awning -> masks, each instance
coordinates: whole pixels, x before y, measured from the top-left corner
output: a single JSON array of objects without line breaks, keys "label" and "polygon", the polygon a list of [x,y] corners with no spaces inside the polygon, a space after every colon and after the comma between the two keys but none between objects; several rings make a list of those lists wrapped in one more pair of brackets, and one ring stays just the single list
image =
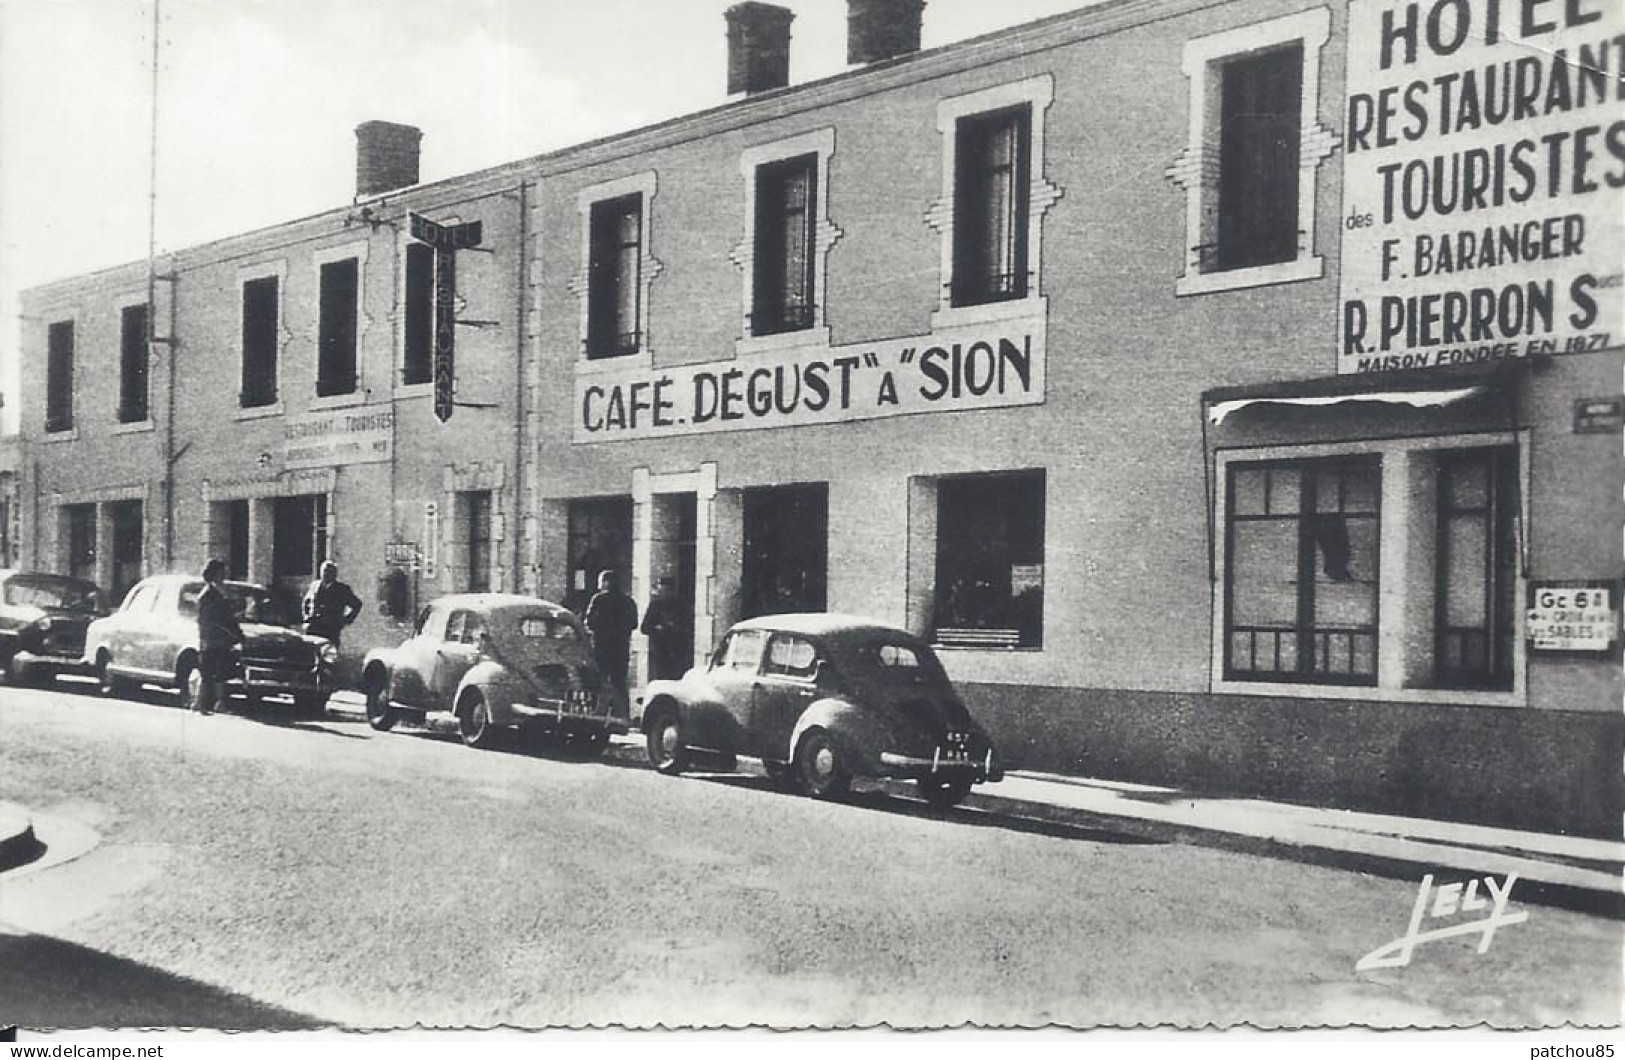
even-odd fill
[{"label": "awning", "polygon": [[1202,395],[1207,420],[1216,427],[1232,414],[1253,405],[1266,404],[1317,407],[1359,402],[1427,408],[1446,406],[1499,389],[1527,369],[1535,359],[1521,358],[1485,364],[1326,377],[1211,389]]}]

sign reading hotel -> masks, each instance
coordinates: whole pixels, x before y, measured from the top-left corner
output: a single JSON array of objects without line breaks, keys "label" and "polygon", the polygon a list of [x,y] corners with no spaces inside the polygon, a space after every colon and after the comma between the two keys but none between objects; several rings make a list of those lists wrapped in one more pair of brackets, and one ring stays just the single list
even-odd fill
[{"label": "sign reading hotel", "polygon": [[1625,78],[1625,5],[1618,0],[1350,0],[1341,254],[1340,373],[1434,367],[1540,354],[1578,353],[1619,345],[1625,333]]},{"label": "sign reading hotel", "polygon": [[393,457],[393,411],[371,411],[359,409],[287,417],[285,422],[284,465],[288,470],[388,461]]},{"label": "sign reading hotel", "polygon": [[1044,402],[1044,317],[943,329],[928,336],[880,343],[744,354],[731,360],[680,366],[583,373],[576,380],[573,442],[579,443],[833,423],[916,414],[1035,405]]}]

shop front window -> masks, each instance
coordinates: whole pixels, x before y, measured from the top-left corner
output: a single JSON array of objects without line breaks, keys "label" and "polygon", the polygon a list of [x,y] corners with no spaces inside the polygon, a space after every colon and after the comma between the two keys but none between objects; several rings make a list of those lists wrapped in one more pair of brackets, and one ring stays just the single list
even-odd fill
[{"label": "shop front window", "polygon": [[1045,477],[1043,471],[942,478],[937,487],[937,533],[934,641],[943,646],[998,648],[1039,648],[1043,639]]},{"label": "shop front window", "polygon": [[610,497],[570,501],[568,508],[568,532],[567,545],[570,582],[566,594],[565,605],[578,614],[583,613],[597,586],[597,578],[605,570],[614,570],[623,589],[631,584],[633,505],[631,497]]},{"label": "shop front window", "polygon": [[1380,464],[1375,457],[1232,465],[1229,476],[1228,576],[1225,671],[1233,679],[1375,685],[1377,672],[1378,512]]}]

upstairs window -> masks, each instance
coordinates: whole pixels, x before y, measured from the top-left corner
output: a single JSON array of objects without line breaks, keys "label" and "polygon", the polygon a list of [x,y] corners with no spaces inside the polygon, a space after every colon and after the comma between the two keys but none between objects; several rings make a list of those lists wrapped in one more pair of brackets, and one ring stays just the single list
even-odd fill
[{"label": "upstairs window", "polygon": [[751,330],[755,336],[804,330],[813,326],[815,315],[814,267],[817,212],[817,154],[808,154],[762,165],[756,169],[754,270]]},{"label": "upstairs window", "polygon": [[357,338],[359,261],[355,257],[322,264],[320,268],[319,297],[318,360],[316,392],[319,397],[353,394],[357,387]]},{"label": "upstairs window", "polygon": [[146,304],[126,306],[121,310],[120,383],[117,417],[119,423],[137,423],[146,421],[148,417],[149,312]]},{"label": "upstairs window", "polygon": [[1236,465],[1230,467],[1225,674],[1230,679],[1375,685],[1377,676],[1377,636],[1380,463],[1377,457],[1353,457]]},{"label": "upstairs window", "polygon": [[405,254],[402,385],[426,384],[432,381],[435,327],[435,250],[427,244],[411,240],[406,244]]},{"label": "upstairs window", "polygon": [[1220,144],[1217,244],[1213,250],[1214,268],[1220,271],[1292,261],[1297,256],[1300,239],[1298,209],[1302,95],[1303,47],[1301,43],[1275,51],[1231,60],[1221,65]]},{"label": "upstairs window", "polygon": [[1031,107],[1026,105],[960,119],[956,131],[952,304],[959,306],[1026,298],[1028,283],[1028,231]]},{"label": "upstairs window", "polygon": [[47,339],[46,419],[44,428],[48,432],[59,432],[71,430],[73,425],[74,325],[70,320],[49,325]]},{"label": "upstairs window", "polygon": [[241,344],[242,353],[240,403],[241,408],[257,408],[275,404],[278,396],[279,296],[279,281],[277,276],[265,276],[242,283]]},{"label": "upstairs window", "polygon": [[585,352],[590,360],[632,354],[639,350],[642,338],[639,332],[641,284],[642,194],[633,194],[593,203],[590,208],[589,227],[588,321]]}]

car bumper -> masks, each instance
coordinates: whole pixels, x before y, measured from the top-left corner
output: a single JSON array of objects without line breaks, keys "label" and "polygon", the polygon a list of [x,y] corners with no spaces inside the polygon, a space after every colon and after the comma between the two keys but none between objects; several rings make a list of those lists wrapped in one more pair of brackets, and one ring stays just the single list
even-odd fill
[{"label": "car bumper", "polygon": [[90,674],[94,672],[93,667],[78,655],[62,655],[19,650],[13,654],[13,663],[17,668],[34,672],[44,672],[80,674]]},{"label": "car bumper", "polygon": [[330,693],[338,687],[325,670],[299,671],[289,671],[250,665],[245,665],[237,677],[229,683],[249,692],[259,693],[263,692],[310,693]]},{"label": "car bumper", "polygon": [[881,752],[880,762],[887,775],[910,779],[947,778],[970,776],[974,783],[995,782],[1003,780],[1004,768],[989,750],[981,759],[937,754],[930,758],[893,752]]},{"label": "car bumper", "polygon": [[512,721],[522,726],[547,729],[558,728],[571,728],[584,729],[601,728],[611,733],[622,734],[628,731],[625,721],[607,714],[573,707],[561,701],[528,704],[515,701],[509,705]]}]

